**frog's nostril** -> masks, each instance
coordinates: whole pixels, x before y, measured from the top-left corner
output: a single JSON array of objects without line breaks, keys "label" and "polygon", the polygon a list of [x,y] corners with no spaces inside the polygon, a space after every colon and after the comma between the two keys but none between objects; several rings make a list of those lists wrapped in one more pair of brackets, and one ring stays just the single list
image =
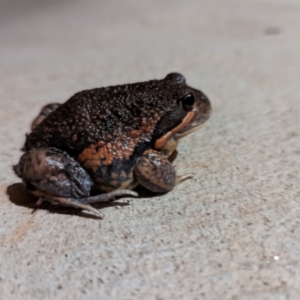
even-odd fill
[{"label": "frog's nostril", "polygon": [[212,113],[212,109],[211,104],[208,109],[207,114],[210,116]]},{"label": "frog's nostril", "polygon": [[207,120],[211,117],[212,111],[212,110],[211,106],[208,106],[204,115],[204,119]]}]

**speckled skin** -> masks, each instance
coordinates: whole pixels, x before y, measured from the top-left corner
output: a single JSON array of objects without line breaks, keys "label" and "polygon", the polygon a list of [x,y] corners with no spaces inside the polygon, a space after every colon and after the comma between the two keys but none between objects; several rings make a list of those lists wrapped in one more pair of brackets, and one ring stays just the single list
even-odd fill
[{"label": "speckled skin", "polygon": [[[155,192],[166,192],[172,189],[181,179],[177,177],[172,165],[167,159],[174,151],[180,138],[195,130],[208,119],[211,113],[211,106],[209,101],[203,93],[186,85],[184,77],[180,74],[171,73],[162,80],[153,80],[145,82],[100,88],[79,92],[62,105],[56,104],[46,106],[32,124],[32,132],[27,136],[24,148],[26,152],[21,158],[19,164],[14,168],[17,175],[21,177],[26,184],[48,194],[48,198],[59,197],[80,199],[80,196],[64,191],[61,179],[52,175],[52,179],[48,179],[50,190],[38,183],[34,174],[27,171],[33,163],[32,156],[37,155],[36,151],[40,151],[44,157],[44,168],[42,172],[45,179],[50,172],[49,166],[54,164],[45,154],[45,148],[58,149],[64,157],[69,157],[69,161],[63,163],[58,174],[63,169],[67,174],[64,165],[77,163],[76,168],[82,168],[89,179],[84,180],[91,182],[85,197],[89,195],[90,190],[95,189],[101,192],[108,192],[125,189],[132,190],[138,183]],[[75,179],[68,176],[68,185],[73,186]],[[77,181],[76,186],[82,189],[82,179]],[[61,182],[53,188],[53,182]],[[55,164],[60,165],[56,160]]]}]

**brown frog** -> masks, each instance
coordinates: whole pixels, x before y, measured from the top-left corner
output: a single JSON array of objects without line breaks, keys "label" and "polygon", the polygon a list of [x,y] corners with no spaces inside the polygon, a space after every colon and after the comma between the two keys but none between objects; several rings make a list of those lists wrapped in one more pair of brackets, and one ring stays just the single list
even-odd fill
[{"label": "brown frog", "polygon": [[39,115],[32,124],[32,132],[27,135],[24,149],[25,153],[21,157],[19,162],[14,168],[15,173],[22,179],[27,189],[40,198],[38,204],[44,201],[48,201],[54,204],[85,209],[101,215],[91,204],[106,201],[112,201],[118,196],[137,196],[133,189],[139,184],[151,191],[159,193],[164,193],[173,189],[175,185],[192,176],[189,175],[177,176],[174,167],[169,159],[176,148],[180,139],[199,128],[207,121],[211,114],[211,105],[207,97],[200,91],[190,87],[186,84],[185,79],[181,74],[171,73],[161,80],[153,80],[144,82],[99,88],[78,92],[63,104],[53,103],[44,107]]}]

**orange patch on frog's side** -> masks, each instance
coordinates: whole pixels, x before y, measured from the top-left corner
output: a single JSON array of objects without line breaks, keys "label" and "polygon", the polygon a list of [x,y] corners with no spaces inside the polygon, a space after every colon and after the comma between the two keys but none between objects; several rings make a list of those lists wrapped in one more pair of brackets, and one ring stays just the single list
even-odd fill
[{"label": "orange patch on frog's side", "polygon": [[134,139],[126,139],[122,141],[117,140],[110,143],[106,143],[106,144],[102,141],[98,141],[97,143],[92,145],[84,150],[77,158],[80,163],[86,168],[92,170],[100,165],[108,166],[112,163],[114,159],[124,160],[122,159],[128,160],[132,154],[135,148],[137,141]]},{"label": "orange patch on frog's side", "polygon": [[155,142],[154,147],[154,148],[158,150],[162,148],[171,136],[175,133],[179,131],[183,128],[188,124],[190,123],[193,118],[196,112],[192,111],[188,113],[187,114],[180,124],[171,130],[169,131]]},{"label": "orange patch on frog's side", "polygon": [[[96,143],[91,145],[80,153],[77,159],[85,168],[91,170],[96,170],[101,165],[107,166],[112,164],[114,159],[125,160],[129,160],[134,151],[136,145],[144,139],[149,139],[151,136],[155,127],[161,116],[160,114],[155,114],[154,116],[147,118],[143,118],[140,123],[140,129],[131,129],[128,133],[124,133],[114,140],[106,143],[102,140]],[[108,134],[105,139],[109,140],[112,138],[112,134]]]}]

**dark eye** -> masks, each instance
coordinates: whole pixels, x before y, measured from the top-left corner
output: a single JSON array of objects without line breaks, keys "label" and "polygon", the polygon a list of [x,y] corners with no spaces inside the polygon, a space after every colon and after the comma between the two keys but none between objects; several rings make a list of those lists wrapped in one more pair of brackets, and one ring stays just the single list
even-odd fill
[{"label": "dark eye", "polygon": [[182,103],[184,110],[191,110],[194,104],[195,100],[194,95],[191,93],[189,93],[185,95],[182,100]]}]

